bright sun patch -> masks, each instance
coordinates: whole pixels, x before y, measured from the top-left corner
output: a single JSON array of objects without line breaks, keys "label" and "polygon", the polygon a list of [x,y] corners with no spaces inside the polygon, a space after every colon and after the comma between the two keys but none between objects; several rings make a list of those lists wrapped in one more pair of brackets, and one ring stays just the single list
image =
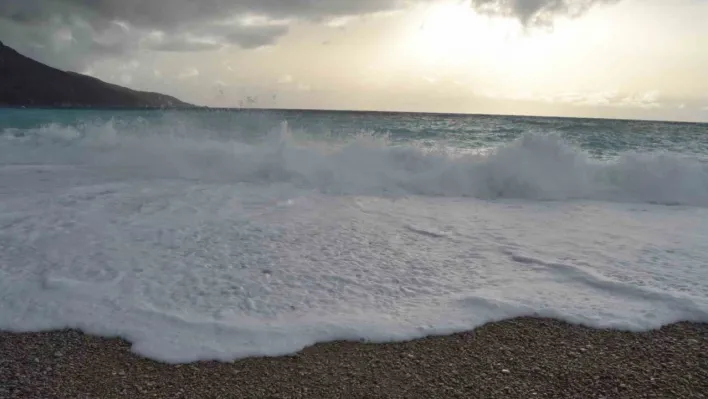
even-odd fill
[{"label": "bright sun patch", "polygon": [[[490,16],[477,13],[468,1],[456,1],[450,0],[422,6],[411,13],[406,27],[397,39],[397,49],[387,56],[388,62],[412,73],[418,74],[422,80],[432,83],[443,81],[475,81],[475,88],[481,91],[484,87],[516,91],[521,89],[531,91],[553,87],[560,84],[549,65],[556,65],[560,55],[566,56],[572,47],[572,41],[577,33],[562,26],[557,29],[563,29],[562,36],[556,32],[525,30],[516,19]],[[478,80],[477,76],[495,76],[495,79]],[[568,67],[561,64],[560,68]]]},{"label": "bright sun patch", "polygon": [[429,47],[429,50],[437,51],[444,53],[462,50],[468,47],[478,32],[479,18],[472,10],[471,8],[465,5],[440,5],[430,8],[420,29],[420,34],[422,42]]},{"label": "bright sun patch", "polygon": [[452,2],[440,3],[427,7],[420,15],[421,23],[417,30],[408,41],[412,51],[421,56],[434,60],[455,63],[461,62],[483,50],[487,51],[504,47],[510,36],[517,31],[518,27],[512,21],[494,20],[487,17],[478,15],[468,2]]}]

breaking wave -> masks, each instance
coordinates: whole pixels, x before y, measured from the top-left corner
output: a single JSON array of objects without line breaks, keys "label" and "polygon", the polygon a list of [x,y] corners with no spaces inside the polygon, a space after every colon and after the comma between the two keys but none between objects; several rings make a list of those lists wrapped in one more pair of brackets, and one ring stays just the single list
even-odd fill
[{"label": "breaking wave", "polygon": [[173,178],[225,183],[287,183],[332,194],[453,196],[474,197],[484,199],[509,198],[539,200],[565,200],[580,199],[684,205],[708,206],[708,166],[701,161],[672,153],[623,153],[610,160],[599,160],[571,145],[557,135],[527,134],[512,142],[484,151],[467,152],[447,147],[426,148],[412,144],[392,144],[385,136],[363,133],[344,140],[317,140],[303,132],[292,132],[284,121],[278,129],[265,134],[256,142],[214,135],[207,131],[171,126],[119,126],[110,122],[77,126],[48,125],[35,129],[7,129],[3,132],[2,163],[7,164],[49,163],[86,166],[119,178]]}]

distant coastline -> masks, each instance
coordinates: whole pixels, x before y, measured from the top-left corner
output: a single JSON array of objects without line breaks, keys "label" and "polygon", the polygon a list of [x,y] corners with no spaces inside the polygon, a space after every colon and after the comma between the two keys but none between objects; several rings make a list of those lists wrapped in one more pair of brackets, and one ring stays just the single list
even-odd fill
[{"label": "distant coastline", "polygon": [[211,107],[191,104],[161,93],[140,91],[109,83],[93,77],[73,72],[64,71],[48,66],[21,54],[0,42],[0,108],[24,109],[109,110],[129,111],[134,110],[202,110],[216,112],[263,112],[286,113],[338,113],[388,115],[406,114],[445,117],[502,117],[534,119],[612,120],[628,122],[654,122],[674,124],[706,124],[699,121],[668,121],[656,119],[640,119],[564,116],[481,114],[476,113],[373,110],[315,109],[239,107]]},{"label": "distant coastline", "polygon": [[46,65],[25,56],[0,42],[0,107],[27,108],[74,108],[125,109],[129,108],[144,109],[174,109],[195,108],[196,106],[182,101],[174,97],[159,93],[139,91],[102,81],[96,78],[72,72],[63,71]]}]

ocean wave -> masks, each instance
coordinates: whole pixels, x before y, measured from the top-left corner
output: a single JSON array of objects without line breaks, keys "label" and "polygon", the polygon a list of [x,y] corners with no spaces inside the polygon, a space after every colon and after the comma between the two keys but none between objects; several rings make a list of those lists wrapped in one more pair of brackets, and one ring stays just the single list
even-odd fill
[{"label": "ocean wave", "polygon": [[[468,330],[489,322],[517,316],[545,316],[596,327],[643,331],[678,321],[708,321],[706,208],[562,201],[580,199],[706,205],[706,166],[695,160],[671,153],[623,153],[611,160],[598,160],[555,135],[527,134],[516,140],[481,151],[449,146],[391,142],[384,136],[363,132],[344,140],[338,135],[324,139],[283,125],[266,133],[227,134],[180,123],[144,124],[139,121],[4,130],[0,142],[0,330],[19,331],[77,328],[87,333],[127,338],[136,353],[169,363],[288,354],[320,341],[343,340],[395,341]],[[493,198],[520,198],[524,201],[488,201]]]},{"label": "ocean wave", "polygon": [[568,200],[579,199],[683,205],[708,206],[708,166],[700,160],[670,152],[656,153],[624,152],[611,159],[600,160],[573,146],[558,135],[529,133],[513,141],[485,151],[470,152],[460,148],[393,143],[385,137],[365,132],[340,140],[319,140],[303,131],[291,131],[285,121],[279,128],[262,135],[259,142],[245,142],[237,137],[231,139],[202,130],[190,129],[188,125],[166,125],[159,127],[137,124],[119,126],[110,122],[75,126],[48,125],[35,129],[6,129],[2,135],[7,144],[2,147],[3,164],[52,162],[84,165],[121,177],[171,178],[192,179],[224,183],[288,183],[333,194],[402,196],[408,195],[474,197],[484,199],[508,198],[538,200]]}]

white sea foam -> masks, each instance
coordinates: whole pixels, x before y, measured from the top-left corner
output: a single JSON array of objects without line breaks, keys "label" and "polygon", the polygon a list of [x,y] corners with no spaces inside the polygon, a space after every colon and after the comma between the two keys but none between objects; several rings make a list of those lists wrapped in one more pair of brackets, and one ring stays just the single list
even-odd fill
[{"label": "white sea foam", "polygon": [[251,182],[264,184],[288,182],[302,188],[314,188],[326,193],[376,195],[417,195],[548,200],[589,199],[594,200],[708,206],[708,166],[700,161],[672,153],[625,153],[611,160],[597,160],[570,146],[555,135],[526,135],[511,143],[489,151],[464,155],[444,148],[432,150],[409,145],[392,146],[386,139],[363,134],[346,142],[333,143],[305,142],[294,139],[284,123],[282,130],[271,133],[265,141],[257,144],[207,137],[205,132],[195,132],[191,137],[183,130],[128,130],[118,132],[111,123],[102,125],[88,125],[80,129],[53,125],[27,132],[18,138],[16,133],[3,135],[12,138],[13,145],[4,146],[2,156],[5,163],[48,163],[90,165],[116,177],[178,178],[225,183]]},{"label": "white sea foam", "polygon": [[708,207],[708,182],[705,165],[676,155],[626,154],[612,161],[596,161],[553,136],[528,136],[484,155],[461,156],[409,146],[397,146],[366,135],[345,143],[317,143],[291,138],[285,126],[263,143],[247,143],[199,134],[172,134],[168,131],[121,130],[109,124],[70,128],[58,126],[4,134],[0,148],[0,329],[25,331],[72,327],[93,333],[126,337],[140,354],[171,362],[289,353],[316,342],[338,339],[398,340],[469,329],[494,320],[523,315],[549,316],[593,326],[643,330],[681,320],[708,321]]}]

